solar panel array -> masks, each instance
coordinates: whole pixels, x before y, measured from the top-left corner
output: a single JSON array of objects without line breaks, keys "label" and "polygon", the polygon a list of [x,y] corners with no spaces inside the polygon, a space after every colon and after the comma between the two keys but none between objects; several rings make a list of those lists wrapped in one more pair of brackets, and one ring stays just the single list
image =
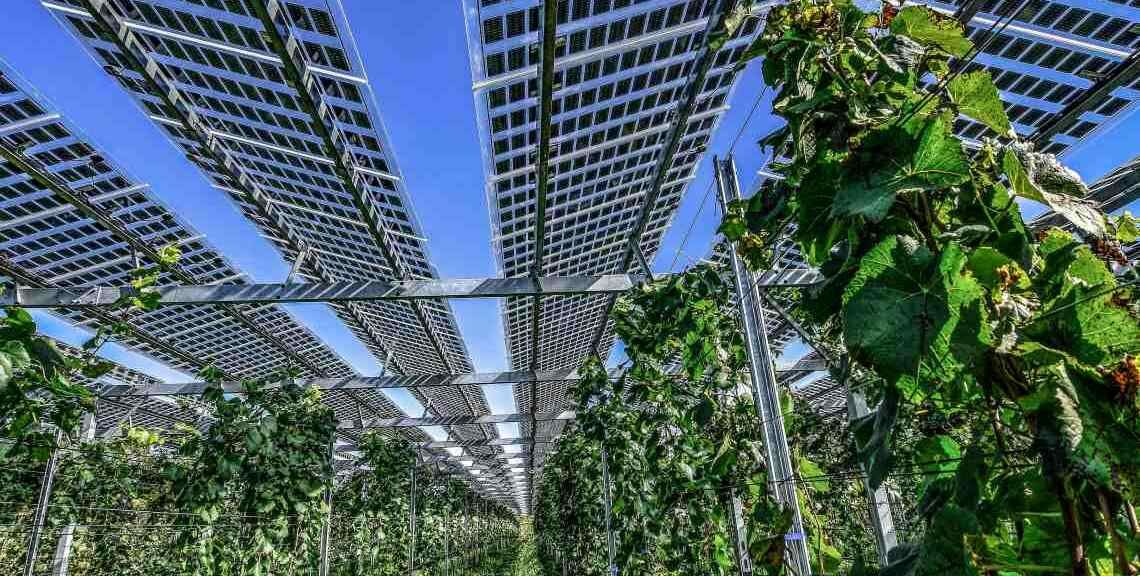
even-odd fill
[{"label": "solar panel array", "polygon": [[[306,278],[322,281],[436,278],[423,233],[390,146],[344,12],[337,0],[41,0],[167,136]],[[550,159],[541,276],[601,275],[630,271],[629,238],[644,217],[647,224],[636,245],[651,262],[735,89],[738,59],[763,26],[764,2],[717,52],[706,55],[707,34],[730,0],[557,0]],[[177,244],[184,254],[178,273],[164,275],[163,282],[239,283],[245,280],[220,254],[79,135],[6,69],[0,69],[0,140],[10,158],[0,165],[0,274],[23,284],[73,287],[127,283],[128,272],[149,258],[139,245]],[[990,69],[1018,133],[1030,136],[1094,93],[1096,101],[1042,144],[1047,152],[1062,153],[1135,109],[1140,93],[1135,52],[1140,46],[1140,1],[987,0],[970,20],[966,31],[983,49],[968,69]],[[502,277],[532,274],[535,265],[542,8],[541,0],[463,0],[497,266]],[[264,376],[286,365],[301,366],[306,376],[349,377],[354,371],[281,307],[261,305],[171,306],[134,316],[126,345],[189,373],[214,362],[232,377]],[[338,303],[333,309],[389,372],[403,374],[452,374],[472,371],[471,360],[446,301]],[[614,338],[604,324],[607,296],[560,296],[543,298],[537,351],[532,349],[533,298],[508,298],[502,306],[510,363],[514,370],[575,368],[590,354],[598,333],[603,356]],[[480,442],[498,436],[492,424],[448,426],[492,490],[524,504],[527,488],[507,459],[523,457]],[[198,409],[158,397],[126,397],[100,403],[100,433],[112,433],[122,421],[208,424]],[[489,414],[480,387],[414,387],[416,399],[442,417]],[[378,389],[333,390],[324,397],[343,422],[403,415]],[[557,413],[567,408],[567,382],[545,382],[534,399],[528,383],[514,384],[518,412]],[[1137,163],[1110,174],[1093,192],[1108,208],[1135,196]],[[801,387],[837,414],[841,391],[826,377]],[[766,326],[774,352],[797,337],[790,323],[769,313]],[[519,426],[524,437],[557,438],[566,423],[560,420],[540,422],[536,431],[524,420]],[[779,268],[806,268],[795,246],[785,239],[775,249]],[[995,134],[964,116],[954,128],[970,145]],[[109,319],[96,310],[72,309],[59,313],[82,325],[97,326]],[[989,41],[994,22],[1017,5],[1021,11]],[[1124,72],[1126,79],[1101,95],[1097,87]],[[927,3],[949,14],[960,8],[954,1]],[[121,368],[115,375],[149,385],[140,374]],[[436,449],[440,463],[462,471],[453,458]],[[412,427],[400,432],[418,442],[429,437]],[[663,157],[674,135],[681,142],[672,158]],[[536,444],[535,464],[540,468],[547,444]],[[724,260],[723,245],[710,258]]]},{"label": "solar panel array", "polygon": [[[435,277],[424,237],[373,103],[371,90],[338,3],[320,0],[239,2],[205,1],[71,0],[43,2],[111,74],[127,89],[153,121],[201,168],[212,184],[226,192],[290,262],[302,257],[302,274],[325,281]],[[470,372],[471,363],[447,302],[387,302],[337,305],[336,312],[379,360],[400,374]],[[417,391],[418,399],[444,414],[486,413],[486,405],[480,389]]]},{"label": "solar panel array", "polygon": [[[645,209],[650,211],[647,227],[638,244],[646,257],[653,258],[711,136],[727,107],[738,74],[733,68],[760,27],[759,17],[750,18],[716,54],[702,86],[693,86],[699,57],[704,53],[706,30],[722,3],[715,0],[578,0],[558,2],[548,193],[542,276],[622,273],[629,237]],[[538,141],[540,40],[542,3],[538,1],[464,0],[478,120],[497,263],[501,275],[511,277],[528,275],[534,264],[536,215],[536,160]],[[511,367],[553,369],[578,366],[589,354],[607,306],[607,297],[545,297],[542,302],[538,362],[532,362],[532,299],[507,299],[502,308]],[[671,132],[683,129],[683,136],[653,206],[645,206]],[[543,385],[533,407],[542,413],[566,408],[566,385]],[[689,88],[699,92],[686,126],[678,126],[680,107]],[[533,410],[528,385],[515,386],[515,398],[521,412]],[[540,423],[538,436],[557,436],[564,423]],[[609,349],[613,336],[607,332],[601,342],[602,354]],[[522,424],[524,436],[531,434],[529,422]],[[545,448],[539,445],[536,466]]]},{"label": "solar panel array", "polygon": [[[138,257],[141,264],[155,264],[131,248],[132,239],[152,246],[175,245],[181,249],[180,269],[201,284],[224,282],[243,283],[246,279],[197,232],[168,211],[149,191],[104,156],[41,99],[21,85],[7,65],[0,63],[0,144],[83,199],[91,213],[67,200],[6,159],[0,166],[0,274],[17,283],[69,287],[128,284]],[[134,315],[129,323],[136,328],[124,340],[128,345],[156,359],[191,374],[210,364],[237,378],[263,377],[291,365],[310,375],[345,376],[354,373],[344,361],[279,306],[243,305],[239,306],[172,306]],[[72,308],[58,313],[77,324],[93,328],[107,322],[102,312]]]},{"label": "solar panel array", "polygon": [[[288,261],[301,260],[300,274],[319,281],[436,278],[424,236],[375,107],[371,89],[339,3],[320,0],[275,1],[51,0],[43,2],[116,80],[134,97],[144,111],[203,172],[214,186],[226,192]],[[469,373],[473,367],[447,301],[339,303],[333,309],[379,361],[395,374]],[[489,411],[480,387],[412,389],[418,400],[439,415],[485,414]],[[453,426],[450,431],[461,439],[494,438],[494,426]],[[471,449],[471,453],[492,456],[496,449]]]},{"label": "solar panel array", "polygon": [[[1121,0],[1094,2],[1079,0],[1030,0],[1021,9],[1022,0],[986,0],[967,26],[967,35],[978,45],[984,47],[966,70],[989,69],[1015,129],[1020,135],[1027,136],[1046,124],[1067,105],[1079,99],[1099,81],[1115,73],[1125,60],[1140,47],[1140,8],[1135,0],[1130,4]],[[1041,146],[1042,151],[1059,154],[1136,108],[1140,95],[1139,77],[1115,89],[1069,127]],[[979,123],[960,116],[955,126],[956,133],[970,141],[997,135]],[[954,12],[964,2],[958,0],[951,2],[924,2],[932,7],[947,12]],[[986,42],[992,28],[1001,31],[993,40]],[[998,20],[1009,25],[993,27]],[[1002,18],[1015,10],[1014,18]]]}]

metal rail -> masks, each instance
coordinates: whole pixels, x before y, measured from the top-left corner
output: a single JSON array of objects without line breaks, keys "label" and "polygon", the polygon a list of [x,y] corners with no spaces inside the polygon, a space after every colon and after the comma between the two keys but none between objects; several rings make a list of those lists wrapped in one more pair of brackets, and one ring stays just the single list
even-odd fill
[{"label": "metal rail", "polygon": [[[545,222],[550,170],[549,166],[552,132],[551,125],[554,82],[558,2],[548,1],[544,3],[541,52],[538,131],[539,139],[536,155],[536,202],[534,252],[530,279],[537,285],[542,277],[545,246]],[[532,300],[532,316],[530,358],[530,369],[537,372],[540,367],[540,352],[542,304],[541,294],[535,293]],[[530,435],[533,439],[537,434],[537,382],[531,381],[529,385],[530,423]],[[532,472],[528,479],[528,508],[535,498],[533,475],[535,452],[535,446],[532,441],[529,454],[529,467]]]},{"label": "metal rail", "polygon": [[[346,391],[405,388],[472,386],[507,384],[536,381],[543,382],[575,381],[581,378],[573,368],[552,371],[534,372],[524,371],[428,375],[417,375],[413,376],[397,375],[370,377],[324,378],[298,379],[294,380],[295,385],[329,391]],[[161,383],[142,387],[122,385],[110,386],[100,394],[100,398],[109,398],[143,396],[190,396],[201,395],[209,385],[203,382]],[[243,394],[245,387],[243,381],[222,381],[218,384],[226,393]],[[281,383],[269,383],[266,388],[281,387]]]},{"label": "metal rail", "polygon": [[[521,296],[554,296],[598,294],[618,295],[637,285],[644,276],[636,274],[616,274],[600,276],[491,278],[311,283],[305,284],[283,283],[192,285],[169,285],[156,288],[159,305],[251,304],[378,301],[395,300],[498,298]],[[117,305],[122,297],[135,294],[131,287],[105,286],[77,287],[18,286],[0,294],[0,305],[16,305],[26,308],[108,307]],[[817,271],[805,269],[782,270],[760,274],[758,285],[763,288],[806,287],[817,283],[823,279]]]},{"label": "metal rail", "polygon": [[[211,363],[185,351],[171,343],[166,341],[135,325],[128,322],[126,326],[131,337],[188,364],[198,370],[208,367]],[[15,266],[0,255],[0,272],[18,282],[30,285],[43,287],[47,286],[47,282],[34,273]],[[122,319],[115,316],[109,311],[87,306],[77,306],[94,317],[109,326],[118,322]],[[17,290],[3,290],[1,300],[11,295]],[[222,372],[227,379],[236,379],[233,374]],[[17,303],[10,304],[4,301],[0,305],[12,305]]]},{"label": "metal rail", "polygon": [[[760,422],[769,469],[769,488],[775,500],[792,511],[792,529],[786,536],[787,560],[798,576],[810,576],[812,572],[795,483],[796,476],[787,440],[774,367],[766,331],[765,311],[761,299],[761,291],[755,288],[753,278],[734,250],[729,250],[728,254],[732,265],[744,328],[750,371],[750,389]],[[722,162],[714,158],[714,174],[722,208],[727,209],[728,202],[741,199],[734,161],[730,155]]]},{"label": "metal rail", "polygon": [[[377,419],[367,419],[359,423],[341,422],[338,426],[338,430],[348,430],[386,428],[403,428],[429,426],[454,426],[529,422],[532,416],[528,413],[510,413],[508,414],[469,415],[463,415],[428,417],[408,417]],[[536,414],[535,421],[541,422],[573,420],[576,416],[574,411],[565,411],[560,413]]]}]

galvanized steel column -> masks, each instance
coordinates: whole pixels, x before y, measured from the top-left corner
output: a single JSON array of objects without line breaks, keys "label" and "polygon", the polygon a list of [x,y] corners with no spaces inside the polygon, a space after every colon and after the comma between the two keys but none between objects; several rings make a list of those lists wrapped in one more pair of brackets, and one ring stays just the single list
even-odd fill
[{"label": "galvanized steel column", "polygon": [[[744,266],[734,249],[728,249],[728,253],[735,277],[749,360],[751,393],[760,419],[769,467],[769,485],[775,499],[793,512],[793,528],[786,536],[786,560],[797,576],[810,576],[811,568],[795,485],[795,474],[785,433],[780,401],[766,328],[765,313],[752,273]],[[730,201],[741,199],[734,161],[731,156],[722,161],[714,158],[714,172],[722,211],[726,211]]]}]

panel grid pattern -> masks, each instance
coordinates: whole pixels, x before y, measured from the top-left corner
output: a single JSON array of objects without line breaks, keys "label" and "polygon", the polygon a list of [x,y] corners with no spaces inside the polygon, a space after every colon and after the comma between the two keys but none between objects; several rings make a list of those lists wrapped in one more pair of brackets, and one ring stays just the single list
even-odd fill
[{"label": "panel grid pattern", "polygon": [[[115,2],[76,2],[81,11],[47,4],[138,100],[151,117],[204,169],[213,184],[228,192],[287,257],[296,257],[301,245],[309,249],[308,259],[318,263],[321,274],[330,280],[370,278],[434,278],[425,243],[383,132],[370,108],[372,97],[350,40],[340,34],[344,15],[322,1],[262,4],[284,36],[292,67],[301,71],[304,95],[291,83],[284,62],[266,41],[266,30],[250,3],[124,0]],[[467,372],[471,365],[447,304],[425,307],[428,320],[444,352],[442,359],[408,303],[357,305],[359,318],[369,324],[364,332],[385,335],[384,346],[395,352],[394,367],[409,373]],[[132,58],[149,65],[196,121],[188,126],[183,116],[171,111],[132,62]],[[397,270],[378,250],[377,231],[391,249]],[[218,143],[226,165],[219,165],[217,150],[204,150],[203,141]],[[330,135],[334,149],[320,136],[319,124]],[[90,7],[95,7],[104,18],[91,18]],[[379,223],[380,230],[370,230],[369,221]],[[248,195],[251,188],[257,197],[257,206]],[[306,108],[306,100],[316,104],[317,110]]]},{"label": "panel grid pattern", "polygon": [[[991,73],[1016,131],[1023,136],[1028,136],[1093,87],[1097,81],[1111,74],[1129,55],[1140,48],[1140,10],[1136,3],[1115,5],[1105,2],[1031,0],[1013,19],[1009,26],[990,42],[968,67],[967,71],[986,69]],[[1140,98],[1140,78],[1116,89],[1075,123],[1041,147],[1044,152],[1061,154],[1136,108]],[[987,0],[967,27],[967,35],[980,46],[988,36],[992,23],[1019,5],[1021,0]],[[996,134],[981,124],[961,116],[955,124],[955,132],[969,141],[977,142],[986,137],[997,138]],[[925,2],[932,7],[947,12],[954,12],[962,2]]]},{"label": "panel grid pattern", "polygon": [[[43,3],[82,42],[101,65],[127,89],[153,121],[201,168],[213,185],[226,192],[287,260],[303,259],[302,275],[326,281],[435,278],[424,237],[374,105],[373,95],[338,2],[319,0],[221,2],[216,0],[74,0],[64,3],[48,0]],[[333,309],[378,360],[394,373],[429,374],[470,372],[473,367],[447,302],[373,302],[335,305]],[[488,413],[486,402],[479,387],[412,390],[418,400],[443,415]],[[472,438],[494,437],[494,428],[488,427]]]},{"label": "panel grid pattern", "polygon": [[[35,165],[54,175],[133,236],[154,247],[171,244],[182,249],[181,269],[203,284],[223,282],[244,283],[245,278],[197,233],[159,203],[144,185],[140,185],[115,166],[43,102],[18,83],[10,69],[0,67],[0,140]],[[130,272],[136,267],[136,256],[127,241],[8,162],[0,163],[0,216],[6,224],[0,229],[0,250],[4,268],[51,286],[128,285]],[[170,306],[132,316],[131,323],[150,335],[183,351],[183,356],[130,337],[127,342],[152,357],[192,374],[211,362],[236,377],[263,377],[292,363],[284,351],[260,333],[217,306]],[[334,377],[354,374],[348,365],[280,307],[245,305],[237,309],[262,331],[273,335],[284,347],[306,359],[315,369],[306,372]],[[70,309],[59,314],[91,329],[102,323],[102,319],[86,310]],[[159,282],[168,283],[173,279],[165,274]],[[188,362],[186,355],[196,358],[200,363]],[[139,263],[152,264],[139,255]]]},{"label": "panel grid pattern", "polygon": [[[621,273],[629,237],[646,209],[650,219],[639,244],[651,261],[730,98],[736,80],[735,64],[760,27],[760,18],[750,18],[715,56],[703,86],[691,86],[710,17],[718,0],[564,0],[558,2],[550,156],[542,276]],[[464,0],[480,134],[497,263],[501,276],[514,277],[529,275],[534,265],[539,97],[542,3],[536,0],[498,2]],[[510,364],[515,369],[556,369],[577,367],[588,355],[607,308],[607,297],[544,297],[540,317],[539,358],[532,362],[532,298],[507,298],[502,306]],[[697,90],[697,99],[654,205],[645,205],[685,95],[690,88]],[[543,383],[534,402],[540,412],[566,409],[566,385]],[[531,411],[530,385],[520,384],[513,389],[517,406],[522,413]],[[540,435],[560,433],[564,422],[540,423]],[[607,328],[600,344],[604,355],[614,337]],[[535,463],[538,468],[547,445],[537,445]],[[529,421],[519,424],[524,437],[532,434]]]}]

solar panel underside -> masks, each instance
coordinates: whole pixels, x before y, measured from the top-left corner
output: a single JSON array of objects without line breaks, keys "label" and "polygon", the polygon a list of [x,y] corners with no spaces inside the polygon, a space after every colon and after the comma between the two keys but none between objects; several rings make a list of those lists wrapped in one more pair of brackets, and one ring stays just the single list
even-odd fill
[{"label": "solar panel underside", "polygon": [[[702,86],[692,86],[711,13],[719,2],[702,0],[680,1],[577,0],[559,2],[554,80],[550,180],[547,198],[543,276],[622,273],[629,237],[645,209],[649,211],[648,225],[638,245],[651,262],[729,101],[738,74],[734,67],[762,24],[757,11],[716,54]],[[501,274],[511,277],[529,275],[534,263],[535,202],[541,14],[541,1],[466,0],[464,5],[487,180],[486,193],[491,210],[496,256]],[[606,308],[606,297],[544,297],[541,310],[538,369],[576,368],[587,357]],[[511,367],[518,370],[532,367],[532,298],[507,299],[502,308]],[[517,384],[513,393],[520,412],[555,412],[567,408],[566,383],[543,383],[532,403],[529,385]],[[699,93],[655,202],[646,206],[670,133],[679,126],[678,111],[690,87]],[[540,422],[537,436],[558,436],[565,422]],[[604,356],[612,344],[613,336],[606,328],[599,350]],[[540,466],[547,445],[537,445],[536,466]],[[520,424],[523,435],[531,435],[530,422]]]},{"label": "solar panel underside", "polygon": [[[320,0],[278,1],[70,0],[44,3],[138,102],[144,111],[205,174],[213,185],[225,191],[289,262],[302,258],[301,275],[324,281],[437,277],[428,257],[426,242],[373,103],[371,90],[338,2]],[[339,316],[389,371],[407,374],[467,373],[473,369],[449,305],[445,301],[347,303],[333,307]],[[488,413],[481,388],[480,387],[413,389],[419,401],[442,415]],[[493,426],[456,430],[464,438],[495,437]]]}]

